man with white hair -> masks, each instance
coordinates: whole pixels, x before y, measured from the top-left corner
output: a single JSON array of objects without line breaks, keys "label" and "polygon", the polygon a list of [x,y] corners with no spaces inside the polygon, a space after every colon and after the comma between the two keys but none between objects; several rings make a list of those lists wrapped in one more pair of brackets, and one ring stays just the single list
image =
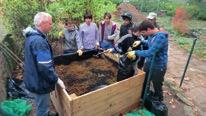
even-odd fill
[{"label": "man with white hair", "polygon": [[55,70],[52,58],[53,56],[51,47],[46,36],[47,33],[51,30],[52,26],[52,19],[51,15],[45,12],[40,12],[36,14],[34,18],[34,22],[35,28],[27,27],[23,32],[26,39],[25,44],[24,53],[25,57],[24,66],[24,82],[27,89],[33,93],[34,93],[35,97],[36,111],[36,116],[56,116],[59,114],[55,113],[51,113],[49,110],[50,97],[49,93],[54,90],[56,84],[59,84],[64,90],[65,88],[64,83],[58,78],[56,73]]}]

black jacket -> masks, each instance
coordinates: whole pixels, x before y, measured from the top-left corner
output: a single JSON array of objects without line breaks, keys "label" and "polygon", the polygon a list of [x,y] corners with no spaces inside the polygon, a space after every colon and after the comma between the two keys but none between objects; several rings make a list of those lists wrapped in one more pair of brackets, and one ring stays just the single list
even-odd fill
[{"label": "black jacket", "polygon": [[118,40],[115,45],[115,49],[118,53],[123,54],[127,53],[129,49],[134,50],[141,50],[143,47],[143,45],[141,44],[138,46],[134,48],[132,46],[134,42],[138,40],[140,41],[142,40],[138,37],[132,34],[128,34],[126,35],[125,35]]},{"label": "black jacket", "polygon": [[122,24],[120,27],[120,35],[119,36],[120,38],[125,35],[128,34],[128,31],[133,25],[132,21],[130,24],[126,25]]}]

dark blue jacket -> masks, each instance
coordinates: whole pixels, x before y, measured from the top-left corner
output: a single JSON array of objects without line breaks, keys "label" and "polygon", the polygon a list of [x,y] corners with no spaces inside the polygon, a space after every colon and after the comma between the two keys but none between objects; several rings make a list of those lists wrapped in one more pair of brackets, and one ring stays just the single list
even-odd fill
[{"label": "dark blue jacket", "polygon": [[157,33],[152,36],[147,39],[149,40],[142,42],[144,43],[150,48],[147,50],[138,50],[134,53],[138,56],[141,56],[146,57],[146,61],[145,65],[148,67],[150,67],[151,63],[152,57],[154,54],[155,52],[156,54],[156,55],[153,66],[153,69],[165,69],[167,68],[168,56],[168,34],[163,32],[159,32]]},{"label": "dark blue jacket", "polygon": [[24,64],[24,82],[28,90],[34,93],[41,94],[49,93],[49,92],[53,91],[58,78],[57,77],[52,59],[53,55],[52,54],[52,50],[50,45],[47,40],[46,36],[38,30],[30,27],[26,29],[24,34],[25,34],[26,39],[25,43],[24,54],[25,59]]}]

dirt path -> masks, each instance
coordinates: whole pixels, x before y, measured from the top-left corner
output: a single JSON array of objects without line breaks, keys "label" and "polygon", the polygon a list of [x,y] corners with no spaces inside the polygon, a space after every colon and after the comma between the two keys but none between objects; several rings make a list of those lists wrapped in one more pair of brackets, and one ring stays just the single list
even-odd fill
[{"label": "dirt path", "polygon": [[[184,92],[184,93],[194,105],[191,109],[186,105],[181,102],[177,98],[174,93],[171,95],[165,94],[165,101],[169,109],[169,116],[194,116],[192,115],[201,116],[205,116],[206,112],[206,63],[205,61],[201,61],[197,59],[193,56],[191,60],[185,77],[185,81],[183,83],[182,88]],[[172,40],[170,40],[169,55],[169,61],[167,73],[165,77],[166,82],[168,80],[175,82],[179,87],[179,83],[186,63],[188,57],[188,53],[182,49],[178,48]],[[164,91],[171,91],[166,87],[165,87]]]}]

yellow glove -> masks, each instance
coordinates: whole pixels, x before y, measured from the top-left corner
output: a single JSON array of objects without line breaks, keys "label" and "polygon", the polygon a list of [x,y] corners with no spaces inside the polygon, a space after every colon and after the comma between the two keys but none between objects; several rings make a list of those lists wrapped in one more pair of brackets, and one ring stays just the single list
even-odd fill
[{"label": "yellow glove", "polygon": [[78,55],[81,56],[82,56],[83,52],[81,49],[79,50],[77,50]]},{"label": "yellow glove", "polygon": [[135,41],[132,46],[133,48],[139,46],[141,42],[142,41]]},{"label": "yellow glove", "polygon": [[127,52],[127,57],[130,59],[135,60],[136,57],[135,52],[136,51],[129,51],[131,52]]},{"label": "yellow glove", "polygon": [[60,31],[58,34],[59,37],[62,37],[64,33],[62,32],[64,31]]}]

